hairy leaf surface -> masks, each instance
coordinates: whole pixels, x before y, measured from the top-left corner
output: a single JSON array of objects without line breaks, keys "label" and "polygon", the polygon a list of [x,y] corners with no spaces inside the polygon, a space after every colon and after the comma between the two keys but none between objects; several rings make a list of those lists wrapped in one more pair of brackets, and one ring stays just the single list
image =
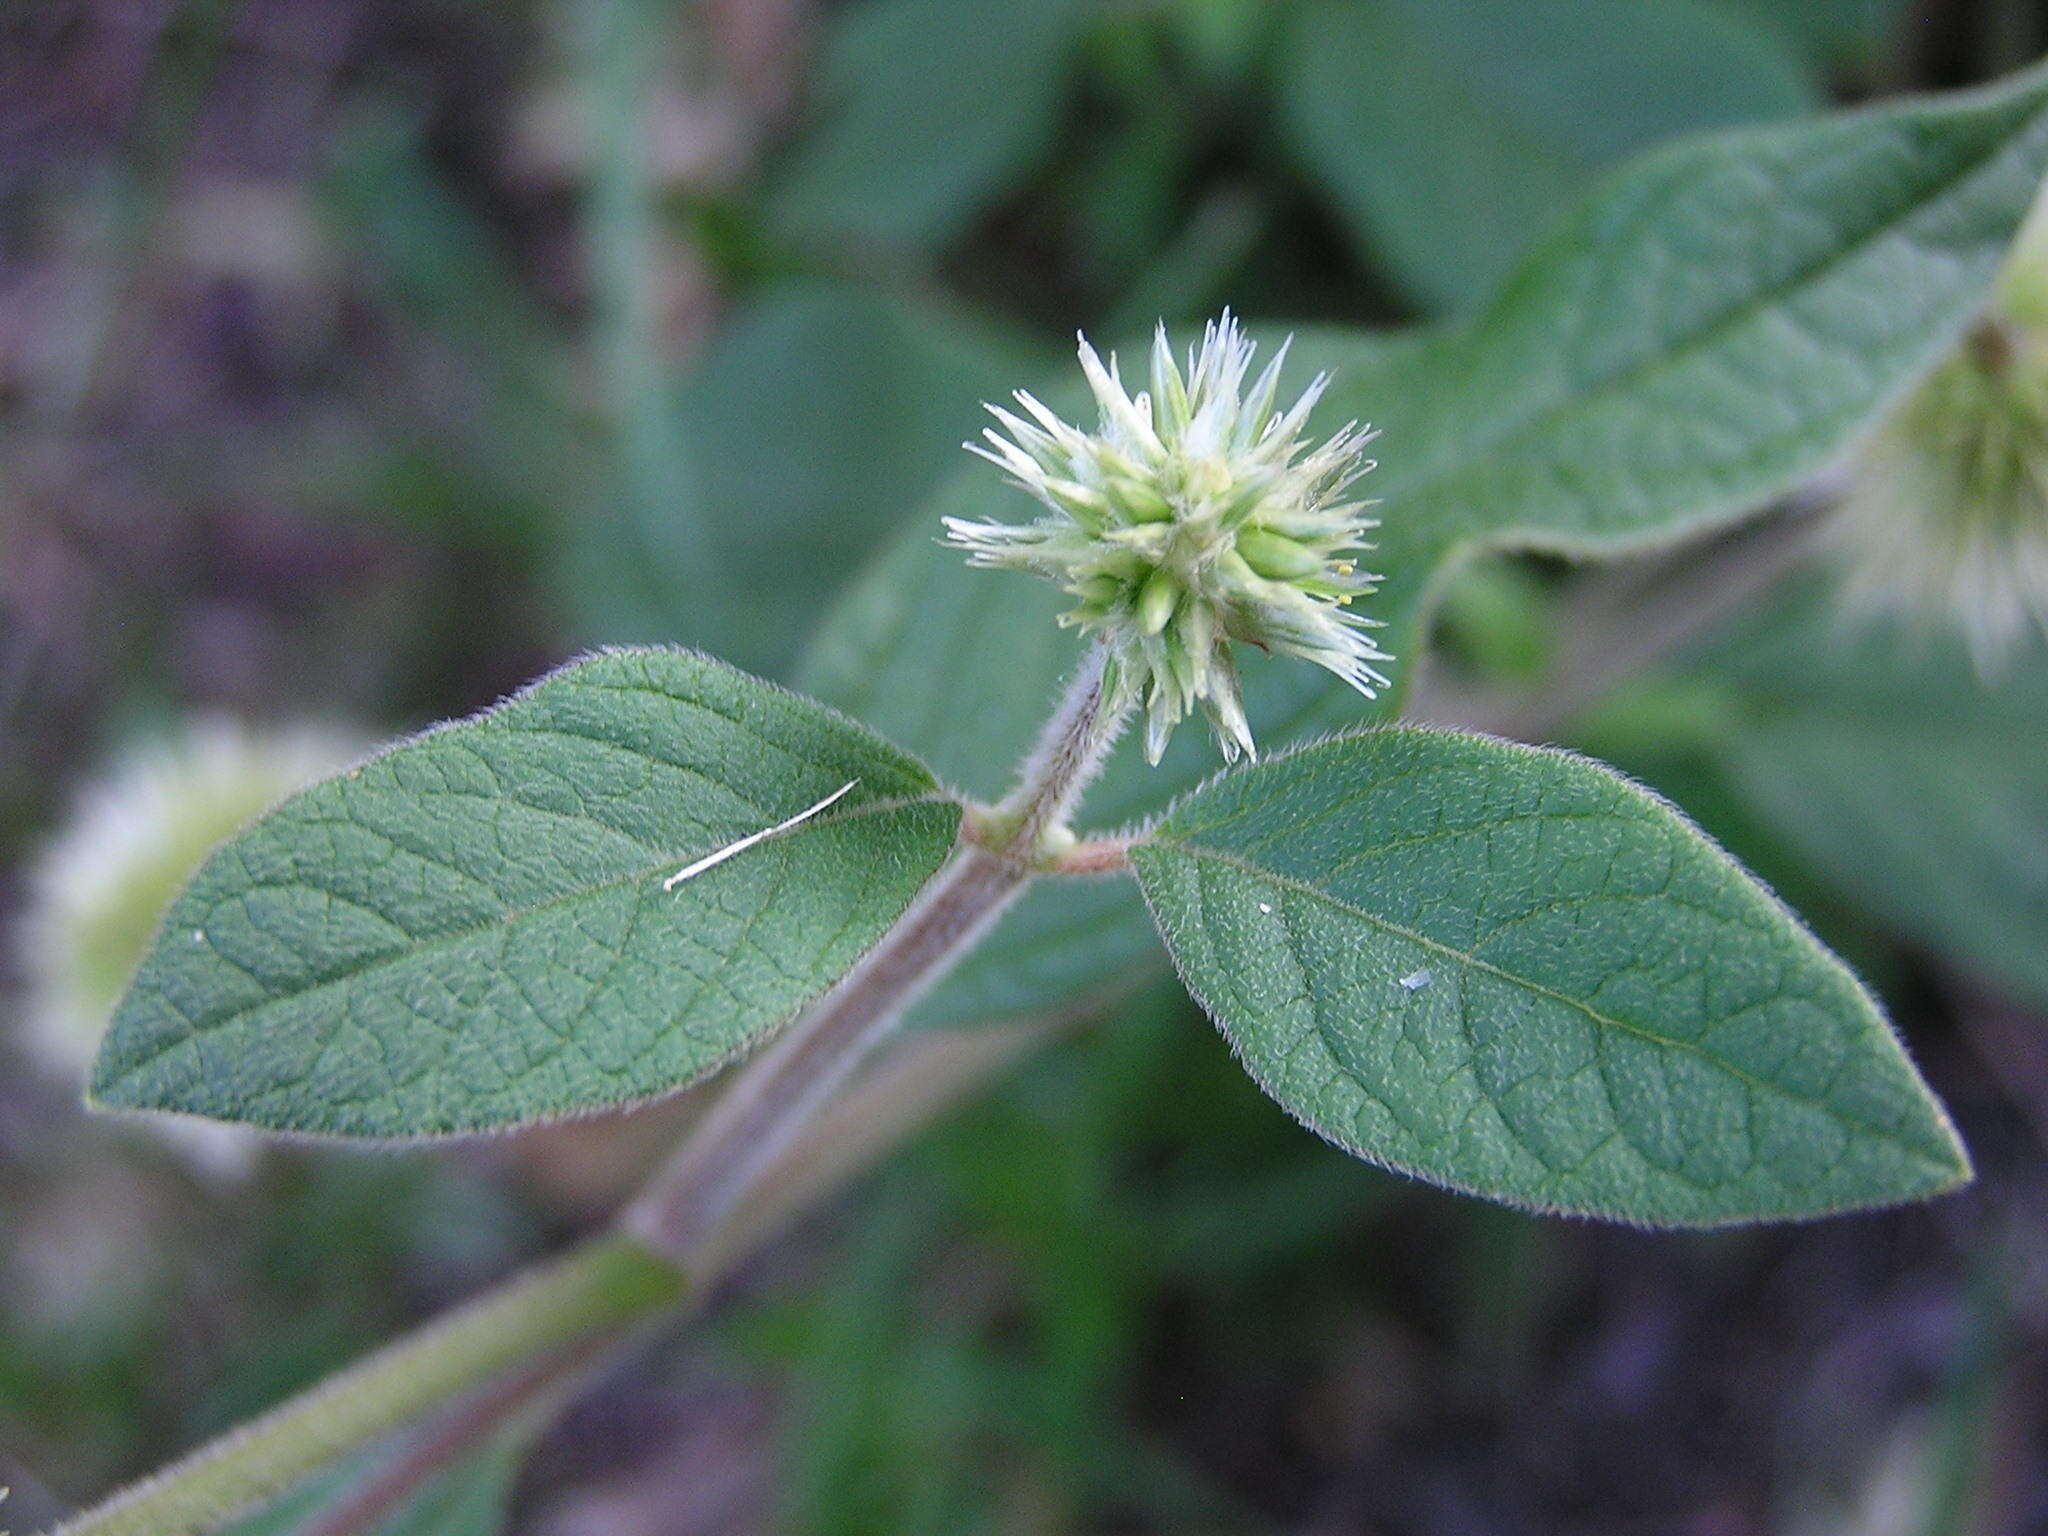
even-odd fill
[{"label": "hairy leaf surface", "polygon": [[[486,714],[433,731],[302,793],[216,852],[176,903],[115,1020],[95,1071],[93,1096],[110,1107],[181,1111],[290,1131],[394,1138],[502,1127],[636,1100],[677,1088],[758,1041],[823,991],[885,931],[952,847],[959,812],[921,764],[833,712],[690,652],[612,652],[564,668]],[[799,812],[853,779],[857,786],[827,811],[668,891],[663,881],[687,863]]]},{"label": "hairy leaf surface", "polygon": [[954,237],[1015,178],[1028,173],[1051,144],[1069,72],[1068,59],[1089,11],[1076,0],[876,0],[835,12],[822,85],[824,119],[803,143],[769,198],[770,212],[798,233],[887,243],[938,244]]},{"label": "hairy leaf surface", "polygon": [[1533,1207],[1677,1226],[1800,1217],[1935,1194],[1968,1177],[1964,1152],[1868,993],[1775,899],[1665,804],[1595,764],[1565,754],[1450,733],[1387,728],[1337,739],[1216,780],[1179,805],[1131,859],[1181,973],[1264,1088],[1303,1123],[1354,1153],[1455,1188]]}]

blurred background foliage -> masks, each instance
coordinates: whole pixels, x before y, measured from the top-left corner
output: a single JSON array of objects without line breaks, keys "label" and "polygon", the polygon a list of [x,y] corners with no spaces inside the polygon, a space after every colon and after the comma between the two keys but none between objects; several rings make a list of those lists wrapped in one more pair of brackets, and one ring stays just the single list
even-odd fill
[{"label": "blurred background foliage", "polygon": [[[2048,20],[2025,0],[583,0],[16,0],[0,22],[0,920],[29,933],[36,856],[109,756],[198,712],[391,734],[475,708],[592,643],[679,640],[788,679],[830,603],[955,471],[984,399],[1055,375],[1076,326],[1109,341],[1213,314],[1391,328],[1472,311],[1557,211],[1612,165],[1672,135],[1996,76],[2048,49]],[[1155,980],[1105,1007],[750,1268],[710,1324],[620,1368],[533,1446],[507,1444],[406,1518],[409,1533],[622,1536],[724,1531],[1982,1532],[2048,1530],[2048,668],[2037,646],[1986,682],[1942,639],[1843,630],[1810,572],[1642,669],[1585,665],[1599,607],[1662,602],[1712,553],[1594,576],[1503,558],[1467,571],[1445,601],[1431,703],[1507,701],[1494,724],[1589,748],[1663,789],[1774,883],[1881,988],[1979,1157],[1979,1186],[1935,1207],[1814,1227],[1680,1238],[1537,1221],[1391,1180],[1325,1149],[1262,1100],[1174,988]],[[0,1039],[0,1477],[19,1528],[135,1474],[593,1222],[616,1203],[694,1105],[416,1154],[271,1150],[229,1180],[136,1130],[86,1121],[71,1081],[29,1049],[29,957],[16,944]],[[293,1530],[297,1505],[248,1529]]]}]

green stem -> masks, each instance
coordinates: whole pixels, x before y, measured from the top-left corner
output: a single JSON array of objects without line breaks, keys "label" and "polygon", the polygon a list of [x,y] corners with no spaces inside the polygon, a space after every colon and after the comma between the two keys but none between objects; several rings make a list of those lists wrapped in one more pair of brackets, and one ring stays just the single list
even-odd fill
[{"label": "green stem", "polygon": [[[802,1137],[757,1189],[755,1197],[718,1235],[718,1241],[698,1266],[693,1298],[703,1296],[731,1264],[818,1199],[850,1180],[956,1099],[982,1084],[1064,1023],[1053,1021],[965,1031],[921,1032],[867,1071],[808,1125]],[[297,1536],[366,1536],[433,1478],[520,1419],[538,1429],[621,1344],[622,1334],[548,1355],[472,1394],[417,1434],[409,1444]]]},{"label": "green stem", "polygon": [[632,1324],[681,1300],[690,1287],[682,1272],[625,1235],[602,1237],[459,1309],[131,1488],[55,1531],[51,1536],[198,1536],[289,1487],[347,1452],[540,1354],[622,1333]]},{"label": "green stem", "polygon": [[468,1397],[410,1438],[396,1453],[369,1472],[309,1522],[295,1530],[292,1536],[364,1536],[385,1528],[423,1488],[493,1437],[513,1435],[515,1425],[523,1443],[544,1425],[585,1378],[599,1369],[620,1345],[624,1336],[597,1337],[580,1345],[540,1357]]},{"label": "green stem", "polygon": [[1120,692],[1106,645],[1088,644],[1079,666],[1021,770],[1018,784],[988,820],[994,836],[985,845],[1025,866],[1035,866],[1049,850],[1048,839],[1055,837],[1104,762],[1127,718],[1131,701],[1120,697],[1112,703],[1111,692]]}]

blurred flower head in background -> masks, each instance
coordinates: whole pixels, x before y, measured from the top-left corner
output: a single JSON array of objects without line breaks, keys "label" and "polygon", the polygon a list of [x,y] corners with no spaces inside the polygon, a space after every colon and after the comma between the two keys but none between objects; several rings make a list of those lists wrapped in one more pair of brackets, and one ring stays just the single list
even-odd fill
[{"label": "blurred flower head in background", "polygon": [[1372,464],[1362,453],[1373,434],[1354,421],[1312,450],[1301,433],[1329,378],[1319,375],[1287,411],[1275,409],[1286,345],[1246,389],[1255,347],[1226,310],[1180,367],[1160,325],[1152,348],[1149,390],[1129,395],[1112,356],[1107,367],[1084,337],[1078,353],[1100,415],[1093,435],[1064,422],[1028,392],[1014,396],[1032,420],[991,404],[1008,438],[990,428],[970,450],[1000,466],[1049,513],[1025,526],[947,518],[947,537],[979,566],[1024,570],[1053,580],[1079,601],[1060,621],[1096,633],[1111,649],[1121,702],[1146,705],[1146,756],[1157,763],[1174,726],[1197,704],[1210,715],[1227,758],[1255,751],[1228,645],[1234,639],[1321,665],[1370,698],[1388,680],[1373,664],[1390,658],[1369,636],[1374,621],[1348,610],[1354,598],[1374,591],[1378,578],[1358,571],[1354,556],[1370,548],[1368,502],[1341,497]]},{"label": "blurred flower head in background", "polygon": [[[321,723],[259,729],[220,717],[204,717],[123,750],[101,776],[84,785],[69,816],[32,865],[18,936],[25,989],[23,1047],[48,1074],[72,1084],[83,1083],[112,1013],[170,903],[215,846],[290,795],[365,755],[368,743],[343,729]],[[198,1164],[228,1172],[246,1163],[251,1142],[235,1130],[191,1122],[164,1122]]]},{"label": "blurred flower head in background", "polygon": [[2048,634],[2048,194],[2038,201],[2000,281],[1992,306],[1961,349],[1941,365],[1871,440],[1851,467],[1849,487],[1829,532],[1844,575],[1844,601],[1852,613],[1893,615],[1922,626],[1953,630],[1966,641],[1981,673],[1996,674],[2031,630]]}]

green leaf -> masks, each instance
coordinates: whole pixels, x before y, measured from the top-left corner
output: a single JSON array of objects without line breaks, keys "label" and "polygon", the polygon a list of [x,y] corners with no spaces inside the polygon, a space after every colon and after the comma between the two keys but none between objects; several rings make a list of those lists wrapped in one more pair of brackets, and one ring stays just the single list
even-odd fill
[{"label": "green leaf", "polygon": [[1404,687],[1444,568],[1474,549],[1512,547],[1588,557],[1624,554],[1703,532],[1748,512],[1825,466],[1953,345],[1977,309],[2048,169],[2048,73],[2038,69],[1993,89],[1904,102],[1793,125],[1741,130],[1656,151],[1612,179],[1531,256],[1481,318],[1339,376],[1319,420],[1370,419],[1382,428],[1370,490],[1383,500],[1376,566],[1387,578],[1373,603]]},{"label": "green leaf", "polygon": [[848,237],[878,243],[938,245],[955,237],[988,202],[1029,171],[1052,143],[1074,41],[1089,9],[1078,0],[870,0],[844,9],[831,36],[821,89],[825,114],[769,197],[770,213],[798,235]]},{"label": "green leaf", "polygon": [[1371,5],[1326,0],[1295,10],[1280,45],[1279,88],[1283,130],[1306,169],[1322,181],[1359,240],[1426,309],[1466,311],[1493,290],[1529,244],[1604,168],[1675,134],[1798,115],[1817,105],[1816,93],[1788,49],[1770,34],[1694,0],[1387,0]]},{"label": "green leaf", "polygon": [[2048,1008],[2048,646],[2028,645],[1991,681],[1978,678],[1961,644],[1874,625],[1850,634],[1825,605],[1799,596],[1745,616],[1697,667],[1729,694],[1701,744],[1753,812],[1860,904],[1892,927],[2000,983],[2036,1006]]},{"label": "green leaf", "polygon": [[[107,1107],[181,1111],[293,1132],[380,1137],[432,1135],[510,1126],[646,1098],[681,1086],[756,1043],[818,996],[888,928],[952,848],[959,812],[922,765],[833,712],[691,652],[611,652],[567,667],[485,714],[433,731],[302,793],[215,853],[173,907],[104,1044],[91,1091]],[[700,857],[801,811],[851,780],[856,788],[823,813],[675,887],[663,880]]]},{"label": "green leaf", "polygon": [[748,599],[740,606],[767,617],[760,635],[725,626],[740,648],[719,653],[778,673],[791,666],[821,611],[847,576],[953,468],[960,440],[980,425],[980,403],[1042,366],[1043,354],[953,308],[830,283],[792,283],[754,300],[727,327],[676,393],[676,411],[697,463],[719,553]]},{"label": "green leaf", "polygon": [[[459,488],[434,504],[440,516],[503,534],[506,525],[537,528],[583,496],[595,456],[562,326],[523,286],[496,230],[439,172],[420,123],[367,107],[337,129],[328,169],[317,184],[320,216],[349,251],[368,301],[384,311],[414,344],[346,382],[376,429],[371,444],[352,444],[340,463],[320,462],[302,448],[293,463],[311,484],[289,494],[296,504],[331,494],[327,487],[373,462],[376,443],[402,442]],[[388,514],[396,497],[391,487],[372,483],[356,493],[365,510]],[[452,372],[466,384],[456,401],[446,399]],[[231,463],[248,448],[215,450]]]},{"label": "green leaf", "polygon": [[1436,1182],[1529,1207],[1676,1226],[1796,1218],[1932,1195],[1968,1178],[1965,1153],[1867,992],[1774,898],[1665,804],[1587,759],[1481,738],[1403,728],[1345,736],[1216,780],[1179,805],[1131,860],[1183,977],[1267,1092],[1304,1123],[1349,1151]]}]

